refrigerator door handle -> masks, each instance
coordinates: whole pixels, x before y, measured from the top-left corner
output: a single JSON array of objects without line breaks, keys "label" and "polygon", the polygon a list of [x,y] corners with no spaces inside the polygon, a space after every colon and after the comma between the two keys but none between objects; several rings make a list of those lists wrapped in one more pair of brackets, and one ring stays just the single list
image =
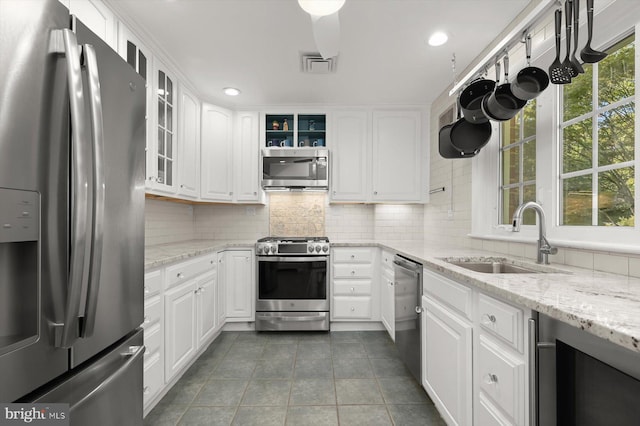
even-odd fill
[{"label": "refrigerator door handle", "polygon": [[77,326],[86,265],[85,255],[88,224],[88,203],[89,179],[83,147],[87,131],[84,115],[85,109],[82,76],[80,62],[80,51],[75,34],[69,29],[61,29],[67,68],[67,77],[70,101],[72,166],[71,167],[72,204],[71,219],[71,246],[68,284],[63,323],[57,325],[55,343],[57,347],[67,348],[71,346],[76,339],[78,331]]},{"label": "refrigerator door handle", "polygon": [[85,338],[93,336],[97,309],[99,289],[100,284],[103,243],[105,200],[104,140],[103,114],[99,75],[95,48],[89,44],[83,44],[83,63],[87,73],[89,106],[90,106],[93,164],[92,170],[93,176],[92,236],[91,241],[89,280],[87,291],[84,321],[81,323],[80,336]]}]

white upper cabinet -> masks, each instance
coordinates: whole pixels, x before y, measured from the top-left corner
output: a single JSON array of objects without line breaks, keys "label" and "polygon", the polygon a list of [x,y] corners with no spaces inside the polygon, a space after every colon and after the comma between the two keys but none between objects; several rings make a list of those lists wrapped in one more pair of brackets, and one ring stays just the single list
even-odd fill
[{"label": "white upper cabinet", "polygon": [[262,197],[262,191],[260,187],[260,179],[259,172],[260,168],[259,159],[259,152],[260,134],[259,136],[260,117],[258,112],[247,112],[244,111],[235,113],[234,144],[234,162],[233,175],[235,200],[239,202],[259,202]]},{"label": "white upper cabinet", "polygon": [[372,153],[373,163],[372,186],[372,199],[376,202],[388,201],[421,202],[421,158],[422,160],[420,111],[373,111]]},{"label": "white upper cabinet", "polygon": [[208,104],[203,104],[202,109],[201,169],[201,199],[212,201],[233,201],[233,155],[232,132],[233,115],[231,111]]},{"label": "white upper cabinet", "polygon": [[180,85],[179,96],[179,138],[180,142],[178,156],[179,161],[178,188],[178,195],[184,198],[197,199],[199,195],[200,185],[200,103],[197,97],[182,85]]},{"label": "white upper cabinet", "polygon": [[337,111],[331,114],[333,123],[331,127],[333,134],[332,138],[334,142],[331,149],[331,199],[335,201],[367,201],[367,190],[370,160],[369,139],[368,131],[369,127],[367,111]]},{"label": "white upper cabinet", "polygon": [[113,49],[117,51],[117,21],[114,15],[104,4],[101,0],[61,0],[62,3],[69,8],[70,13],[74,15],[83,22],[86,26],[103,40]]},{"label": "white upper cabinet", "polygon": [[151,190],[155,192],[175,194],[177,189],[177,149],[178,145],[176,119],[177,115],[176,106],[177,95],[176,90],[176,78],[169,72],[167,67],[156,58],[154,62],[153,81],[153,100],[150,107],[156,111],[153,130],[151,136],[153,141],[152,145],[153,149],[151,156],[147,156],[147,175]]}]

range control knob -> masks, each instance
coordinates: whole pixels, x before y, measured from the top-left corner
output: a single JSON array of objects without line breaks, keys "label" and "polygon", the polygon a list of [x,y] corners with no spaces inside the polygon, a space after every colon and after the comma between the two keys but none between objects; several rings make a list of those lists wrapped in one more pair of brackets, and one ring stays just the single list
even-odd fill
[{"label": "range control knob", "polygon": [[326,244],[325,243],[322,247],[322,251],[325,253],[328,252],[329,248],[330,247]]},{"label": "range control knob", "polygon": [[320,245],[316,245],[315,248],[315,250],[318,254],[321,250],[321,246]]},{"label": "range control knob", "polygon": [[309,245],[308,247],[308,251],[309,253],[313,253],[314,249],[312,245]]},{"label": "range control knob", "polygon": [[257,254],[261,254],[262,252],[262,246],[257,246],[256,251]]},{"label": "range control knob", "polygon": [[270,248],[271,253],[274,254],[275,254],[277,249],[275,245],[271,245]]}]

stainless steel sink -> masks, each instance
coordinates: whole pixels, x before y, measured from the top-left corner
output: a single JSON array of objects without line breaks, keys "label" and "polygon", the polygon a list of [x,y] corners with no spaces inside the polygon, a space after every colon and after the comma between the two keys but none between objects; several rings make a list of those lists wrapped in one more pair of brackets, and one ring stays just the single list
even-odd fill
[{"label": "stainless steel sink", "polygon": [[504,258],[483,257],[479,258],[442,258],[446,262],[472,271],[490,274],[526,274],[549,273],[560,273],[565,272],[541,265],[530,265],[511,260]]},{"label": "stainless steel sink", "polygon": [[478,262],[452,261],[448,263],[477,272],[497,274],[529,273],[542,273],[545,271],[540,271],[510,264],[498,262]]}]

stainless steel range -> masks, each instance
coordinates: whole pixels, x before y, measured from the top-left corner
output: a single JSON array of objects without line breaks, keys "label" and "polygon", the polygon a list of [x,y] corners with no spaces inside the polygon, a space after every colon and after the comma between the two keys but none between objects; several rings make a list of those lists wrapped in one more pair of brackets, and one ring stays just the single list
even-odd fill
[{"label": "stainless steel range", "polygon": [[329,330],[329,291],[328,268],[330,247],[328,237],[298,237],[290,238],[268,237],[258,240],[256,245],[257,265],[257,273],[256,330],[266,331],[301,330]]}]

